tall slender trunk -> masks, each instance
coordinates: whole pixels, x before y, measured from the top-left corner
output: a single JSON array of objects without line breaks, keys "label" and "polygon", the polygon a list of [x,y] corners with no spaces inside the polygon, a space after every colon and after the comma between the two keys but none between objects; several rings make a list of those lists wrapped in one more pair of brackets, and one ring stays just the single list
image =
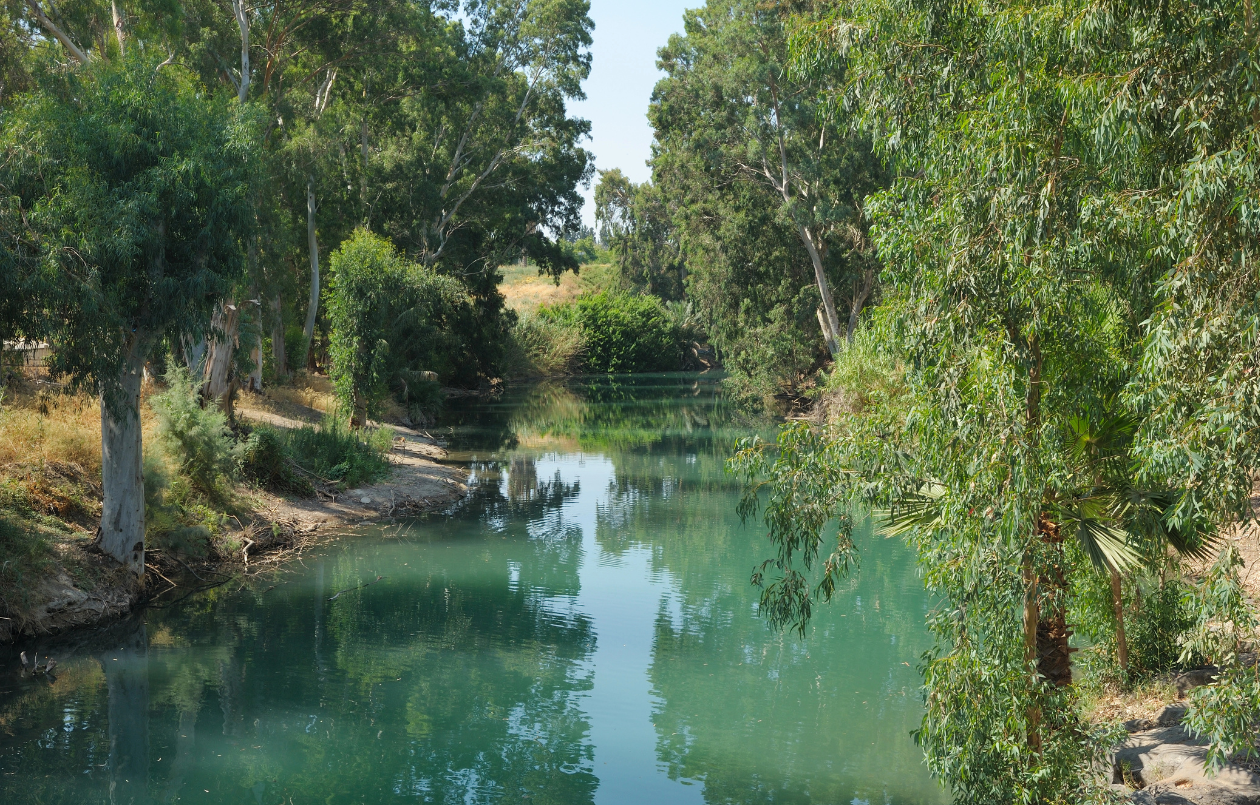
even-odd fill
[{"label": "tall slender trunk", "polygon": [[316,237],[315,211],[316,206],[313,175],[307,177],[307,212],[308,246],[310,257],[311,272],[310,293],[306,321],[304,327],[304,351],[301,365],[307,367],[310,359],[320,292],[320,274],[318,245]]},{"label": "tall slender trunk", "polygon": [[240,80],[238,86],[238,101],[243,104],[247,100],[250,83],[250,72],[251,72],[249,51],[250,47],[248,11],[243,0],[232,0],[232,7],[234,16],[238,24],[240,34],[241,56]]},{"label": "tall slender trunk", "polygon": [[810,256],[814,269],[816,281],[825,313],[825,337],[829,351],[833,358],[839,355],[839,335],[841,330],[832,292],[824,270],[822,257],[812,233],[807,226],[798,226],[798,233]]},{"label": "tall slender trunk", "polygon": [[288,375],[282,300],[279,292],[277,292],[272,305],[273,309],[273,316],[271,332],[273,359],[277,376],[284,377]]},{"label": "tall slender trunk", "polygon": [[118,44],[120,56],[125,56],[125,31],[124,20],[119,10],[116,0],[111,0],[111,6],[112,22]]},{"label": "tall slender trunk", "polygon": [[96,544],[106,554],[124,565],[138,576],[143,575],[144,563],[145,506],[143,476],[142,437],[139,406],[143,370],[149,339],[145,333],[138,331],[130,336],[124,363],[116,388],[102,387],[100,397],[102,429],[102,472],[103,502],[101,520]]},{"label": "tall slender trunk", "polygon": [[247,381],[248,389],[256,393],[262,391],[262,377],[263,357],[262,352],[264,329],[263,331],[262,314],[263,310],[259,293],[255,290],[251,295],[250,309],[254,316],[250,328],[250,356],[252,368]]},{"label": "tall slender trunk", "polygon": [[1122,580],[1119,574],[1115,570],[1111,570],[1111,587],[1116,628],[1117,647],[1118,661],[1123,672],[1127,673],[1129,668],[1129,655],[1125,630],[1122,591]]}]

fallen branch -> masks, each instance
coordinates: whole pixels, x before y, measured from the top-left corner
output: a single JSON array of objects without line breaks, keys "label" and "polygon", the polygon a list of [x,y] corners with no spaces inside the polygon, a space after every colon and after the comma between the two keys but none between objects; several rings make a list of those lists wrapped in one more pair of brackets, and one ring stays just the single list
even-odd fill
[{"label": "fallen branch", "polygon": [[340,591],[327,600],[332,601],[339,597],[342,594],[346,592],[358,590],[374,584],[386,577],[378,575],[374,581],[358,585],[357,587],[347,588]]}]

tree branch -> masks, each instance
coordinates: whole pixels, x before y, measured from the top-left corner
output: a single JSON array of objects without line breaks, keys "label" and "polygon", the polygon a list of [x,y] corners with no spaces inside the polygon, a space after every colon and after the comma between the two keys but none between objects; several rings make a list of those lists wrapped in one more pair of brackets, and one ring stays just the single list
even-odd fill
[{"label": "tree branch", "polygon": [[81,49],[63,32],[50,20],[35,0],[27,0],[27,4],[40,27],[59,41],[74,59],[81,64],[86,64],[89,59],[86,53]]}]

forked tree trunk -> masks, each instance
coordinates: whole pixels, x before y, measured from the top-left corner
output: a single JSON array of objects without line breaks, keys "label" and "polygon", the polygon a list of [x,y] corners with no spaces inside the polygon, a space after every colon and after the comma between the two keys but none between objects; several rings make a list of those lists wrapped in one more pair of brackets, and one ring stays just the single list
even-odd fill
[{"label": "forked tree trunk", "polygon": [[829,351],[833,358],[839,356],[839,341],[841,330],[832,292],[824,270],[822,258],[813,233],[806,226],[799,226],[798,233],[809,254],[815,272],[816,284],[819,291],[825,315],[823,322],[824,336]]},{"label": "forked tree trunk", "polygon": [[851,345],[859,320],[860,314],[874,287],[875,272],[873,268],[868,268],[863,274],[861,280],[855,283],[853,296],[850,302],[850,313],[846,333],[846,341]]},{"label": "forked tree trunk", "polygon": [[142,469],[142,437],[139,406],[145,354],[148,344],[147,335],[137,332],[132,335],[117,388],[109,391],[102,389],[100,397],[102,429],[102,471],[103,503],[100,527],[96,544],[104,553],[124,565],[139,577],[144,571],[145,502]]},{"label": "forked tree trunk", "polygon": [[316,236],[315,214],[316,204],[313,176],[308,176],[307,195],[308,244],[311,270],[310,293],[306,320],[304,328],[304,349],[301,366],[308,367],[314,336],[314,328],[318,309],[320,286],[320,277],[319,254]]},{"label": "forked tree trunk", "polygon": [[1114,614],[1116,627],[1117,649],[1118,661],[1123,672],[1127,673],[1129,668],[1129,655],[1124,624],[1124,619],[1122,589],[1122,581],[1120,576],[1115,570],[1110,571]]}]

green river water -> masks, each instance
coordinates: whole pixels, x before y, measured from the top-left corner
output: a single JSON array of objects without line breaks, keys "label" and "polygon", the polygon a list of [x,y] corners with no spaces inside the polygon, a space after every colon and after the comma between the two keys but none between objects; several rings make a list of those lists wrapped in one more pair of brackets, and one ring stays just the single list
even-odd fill
[{"label": "green river water", "polygon": [[0,803],[402,803],[739,803],[859,804],[944,802],[909,734],[920,720],[916,660],[929,641],[922,623],[929,604],[905,547],[894,541],[863,537],[861,568],[817,614],[803,639],[777,633],[758,617],[749,571],[770,549],[759,528],[741,526],[735,510],[739,487],[722,469],[736,439],[757,427],[724,402],[712,379],[670,375],[591,379],[511,390],[494,401],[451,401],[439,432],[471,472],[471,496],[451,511],[400,524],[356,528],[269,578],[226,585],[103,629],[23,645],[58,658],[57,681],[19,677],[16,649],[0,649]]}]

